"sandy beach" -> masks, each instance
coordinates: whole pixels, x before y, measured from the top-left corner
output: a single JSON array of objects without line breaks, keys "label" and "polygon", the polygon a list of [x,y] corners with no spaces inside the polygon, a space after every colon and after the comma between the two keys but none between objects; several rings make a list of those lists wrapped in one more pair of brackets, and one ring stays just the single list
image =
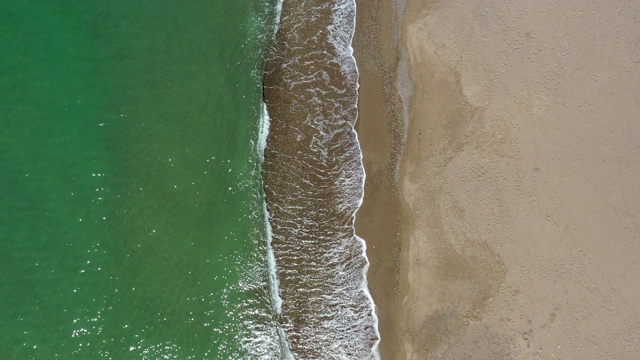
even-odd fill
[{"label": "sandy beach", "polygon": [[358,6],[354,52],[360,71],[360,87],[358,131],[367,175],[364,203],[356,218],[356,233],[367,241],[370,262],[369,287],[379,310],[382,359],[635,359],[640,352],[640,200],[640,12],[640,1],[516,2],[465,1],[455,2],[418,0],[379,2],[360,0]]}]

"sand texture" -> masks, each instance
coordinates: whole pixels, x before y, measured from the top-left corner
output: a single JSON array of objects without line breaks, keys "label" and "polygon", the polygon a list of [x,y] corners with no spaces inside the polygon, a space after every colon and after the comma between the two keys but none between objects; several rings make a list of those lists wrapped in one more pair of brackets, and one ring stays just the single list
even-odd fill
[{"label": "sand texture", "polygon": [[[355,40],[356,58],[362,66],[359,128],[368,179],[362,211],[358,213],[357,231],[370,245],[370,287],[379,308],[383,359],[637,359],[640,348],[640,1],[441,1],[409,0],[396,30],[371,32],[377,23],[359,23]],[[401,89],[412,87],[406,142],[403,136],[403,106]],[[410,82],[401,80],[402,50],[408,51]],[[396,8],[366,10],[392,19],[378,24],[393,24]],[[361,0],[358,11],[380,7]],[[366,51],[375,44],[379,52]],[[371,249],[384,246],[384,252]]]}]

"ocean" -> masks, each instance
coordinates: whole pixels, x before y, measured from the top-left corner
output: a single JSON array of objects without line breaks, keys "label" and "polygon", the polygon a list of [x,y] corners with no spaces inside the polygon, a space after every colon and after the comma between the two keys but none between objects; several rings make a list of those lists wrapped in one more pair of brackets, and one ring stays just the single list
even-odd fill
[{"label": "ocean", "polygon": [[[353,232],[353,219],[362,199],[364,174],[353,124],[357,111],[357,69],[349,51],[356,6],[349,0],[314,1],[243,0],[183,2],[164,0],[83,1],[7,0],[0,4],[0,218],[0,359],[363,359],[376,356],[377,327],[373,303],[367,291],[365,245]],[[309,72],[289,50],[299,45],[282,41],[298,29],[315,32],[327,39],[320,48],[308,47],[309,54],[324,50],[328,57],[317,58],[325,84],[295,85],[299,79],[273,77],[282,66]],[[297,117],[318,126],[299,127],[282,111],[287,106],[317,108],[317,115]],[[311,150],[312,159],[294,164],[287,158],[281,140]],[[327,191],[307,193],[308,202],[301,204],[299,193],[278,189],[297,189],[302,182]],[[293,217],[278,210],[307,206]],[[303,11],[319,23],[288,15]],[[297,92],[322,95],[303,99],[291,95]],[[284,81],[291,92],[275,90]],[[294,137],[282,128],[298,129]]]}]

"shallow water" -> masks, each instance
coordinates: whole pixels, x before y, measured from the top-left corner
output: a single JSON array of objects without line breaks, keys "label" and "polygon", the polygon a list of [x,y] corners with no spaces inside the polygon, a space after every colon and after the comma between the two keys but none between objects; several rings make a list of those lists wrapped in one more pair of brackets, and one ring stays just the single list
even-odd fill
[{"label": "shallow water", "polygon": [[355,213],[362,201],[364,176],[360,148],[353,128],[357,115],[357,68],[352,56],[351,41],[354,28],[355,4],[352,0],[293,0],[284,2],[278,33],[269,53],[265,78],[265,101],[272,121],[265,156],[265,181],[267,200],[273,232],[273,246],[278,272],[282,302],[281,322],[292,351],[299,359],[360,359],[377,358],[377,322],[365,275],[368,265],[364,252],[365,242],[355,236],[353,225]]}]

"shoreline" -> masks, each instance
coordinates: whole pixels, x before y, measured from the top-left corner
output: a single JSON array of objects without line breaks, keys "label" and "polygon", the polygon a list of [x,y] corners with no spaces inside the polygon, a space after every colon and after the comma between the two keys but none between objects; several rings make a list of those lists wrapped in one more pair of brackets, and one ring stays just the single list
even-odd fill
[{"label": "shoreline", "polygon": [[[356,234],[367,240],[369,266],[368,283],[378,311],[381,359],[612,358],[627,359],[640,352],[640,343],[632,337],[640,327],[640,306],[635,295],[640,289],[640,280],[624,275],[639,272],[640,193],[633,180],[640,177],[637,118],[640,114],[640,55],[632,30],[638,26],[639,2],[576,5],[552,2],[507,4],[478,1],[473,4],[409,0],[402,15],[390,4],[374,4],[359,0],[353,48],[360,72],[358,131],[367,178],[364,201],[356,217]],[[402,99],[412,85],[405,145]],[[403,46],[408,52],[409,80],[399,77]]]}]

